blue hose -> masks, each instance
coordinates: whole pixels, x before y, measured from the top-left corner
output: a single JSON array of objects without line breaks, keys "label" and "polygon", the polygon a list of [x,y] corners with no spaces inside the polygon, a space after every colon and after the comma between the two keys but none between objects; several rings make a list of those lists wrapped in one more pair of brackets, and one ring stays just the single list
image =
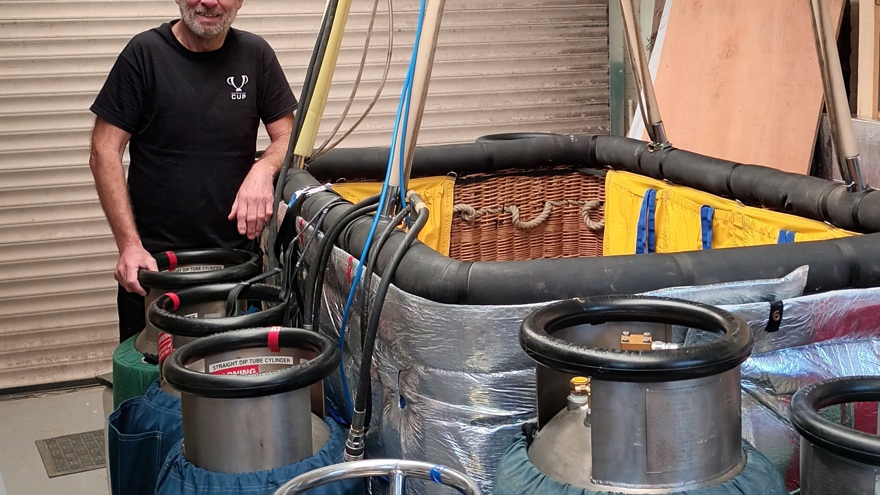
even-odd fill
[{"label": "blue hose", "polygon": [[[347,326],[356,290],[360,282],[362,271],[362,260],[366,259],[368,253],[379,222],[380,214],[384,208],[389,185],[392,166],[393,154],[390,150],[387,169],[381,192],[380,201],[364,246],[355,269],[355,274],[352,280],[350,291],[345,304],[339,332],[339,349],[344,355],[345,330]],[[391,143],[392,149],[400,134],[406,136],[412,89],[412,83],[425,11],[426,0],[421,0],[413,52],[404,83],[396,115]],[[339,365],[341,381],[349,417],[353,417],[353,408],[351,395],[345,373],[343,358]],[[404,181],[403,151],[405,147],[405,139],[401,138],[399,155],[400,165],[400,189],[401,205],[406,204]],[[401,127],[401,115],[403,115],[403,124]]]}]

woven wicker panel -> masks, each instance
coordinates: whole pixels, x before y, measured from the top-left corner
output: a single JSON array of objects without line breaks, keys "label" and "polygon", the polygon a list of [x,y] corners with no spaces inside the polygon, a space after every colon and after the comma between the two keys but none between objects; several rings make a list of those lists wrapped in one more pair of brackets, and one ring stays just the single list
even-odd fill
[{"label": "woven wicker panel", "polygon": [[[516,261],[539,259],[600,256],[602,251],[602,231],[594,226],[590,227],[582,220],[583,202],[593,202],[588,215],[591,222],[600,223],[604,217],[604,177],[568,170],[554,170],[549,171],[465,176],[458,179],[454,188],[455,206],[451,230],[450,257],[463,261]],[[519,212],[519,221],[528,223],[545,212],[548,201],[553,203],[548,217],[531,228],[520,228],[514,225],[511,207]],[[463,218],[474,211],[478,212],[470,221]]]}]

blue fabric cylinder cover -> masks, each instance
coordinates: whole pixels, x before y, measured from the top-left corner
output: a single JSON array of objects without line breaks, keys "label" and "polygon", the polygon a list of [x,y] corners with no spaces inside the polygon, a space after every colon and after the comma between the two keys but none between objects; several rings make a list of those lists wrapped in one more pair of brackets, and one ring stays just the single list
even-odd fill
[{"label": "blue fabric cylinder cover", "polygon": [[[537,469],[531,462],[528,456],[526,440],[524,434],[519,434],[512,445],[502,457],[497,469],[493,492],[494,495],[590,495],[594,494],[611,495],[624,495],[623,492],[604,491],[598,492],[577,487],[554,480]],[[746,463],[739,475],[718,485],[671,493],[666,495],[787,495],[788,493],[781,475],[769,460],[743,440],[743,447],[746,457]]]},{"label": "blue fabric cylinder cover", "polygon": [[[331,431],[329,439],[322,449],[313,456],[289,465],[270,470],[248,473],[222,473],[206,470],[195,466],[184,458],[182,447],[182,440],[176,443],[161,469],[155,495],[270,495],[282,485],[297,476],[321,467],[342,462],[345,434],[341,428],[331,419],[324,419]],[[308,491],[308,495],[361,495],[365,493],[363,479],[351,479],[325,485]]]},{"label": "blue fabric cylinder cover", "polygon": [[145,395],[125,400],[109,417],[108,439],[109,468],[111,483],[111,491],[113,495],[153,495],[160,470],[168,453],[182,440],[182,425],[180,399],[160,389],[157,380],[146,390]]}]

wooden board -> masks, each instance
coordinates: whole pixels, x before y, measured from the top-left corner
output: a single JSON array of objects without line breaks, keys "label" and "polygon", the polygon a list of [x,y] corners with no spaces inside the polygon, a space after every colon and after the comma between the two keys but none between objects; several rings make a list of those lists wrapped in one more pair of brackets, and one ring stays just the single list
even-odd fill
[{"label": "wooden board", "polygon": [[[670,141],[677,148],[744,163],[764,165],[791,172],[808,173],[823,102],[823,92],[813,33],[809,0],[668,0],[665,32],[657,39],[663,43],[654,53],[660,60],[652,60],[655,85],[661,116]],[[827,0],[838,27],[842,16],[843,0]]]},{"label": "wooden board", "polygon": [[880,112],[880,1],[863,0],[859,5],[858,83],[857,114],[861,118],[871,120],[877,120]]}]

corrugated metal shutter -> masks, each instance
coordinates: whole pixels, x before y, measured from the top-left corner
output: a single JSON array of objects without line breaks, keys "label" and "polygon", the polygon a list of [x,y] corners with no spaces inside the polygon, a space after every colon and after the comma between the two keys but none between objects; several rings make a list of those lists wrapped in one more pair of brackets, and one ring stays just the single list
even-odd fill
[{"label": "corrugated metal shutter", "polygon": [[[107,371],[116,339],[115,283],[111,277],[116,258],[115,246],[97,200],[87,162],[92,115],[87,111],[119,51],[132,35],[179,15],[171,0],[112,1],[44,0],[0,0],[0,390],[82,379]],[[606,133],[608,128],[607,0],[448,0],[419,144],[471,141],[482,134],[527,131]],[[262,35],[273,45],[296,93],[302,82],[325,1],[247,0],[235,25]],[[378,106],[343,146],[387,145],[412,40],[418,3],[414,0],[395,1],[393,66]],[[354,5],[321,132],[329,132],[344,107],[356,75],[371,5]],[[361,87],[343,131],[354,121],[378,86],[388,38],[385,6],[382,2]]]}]

